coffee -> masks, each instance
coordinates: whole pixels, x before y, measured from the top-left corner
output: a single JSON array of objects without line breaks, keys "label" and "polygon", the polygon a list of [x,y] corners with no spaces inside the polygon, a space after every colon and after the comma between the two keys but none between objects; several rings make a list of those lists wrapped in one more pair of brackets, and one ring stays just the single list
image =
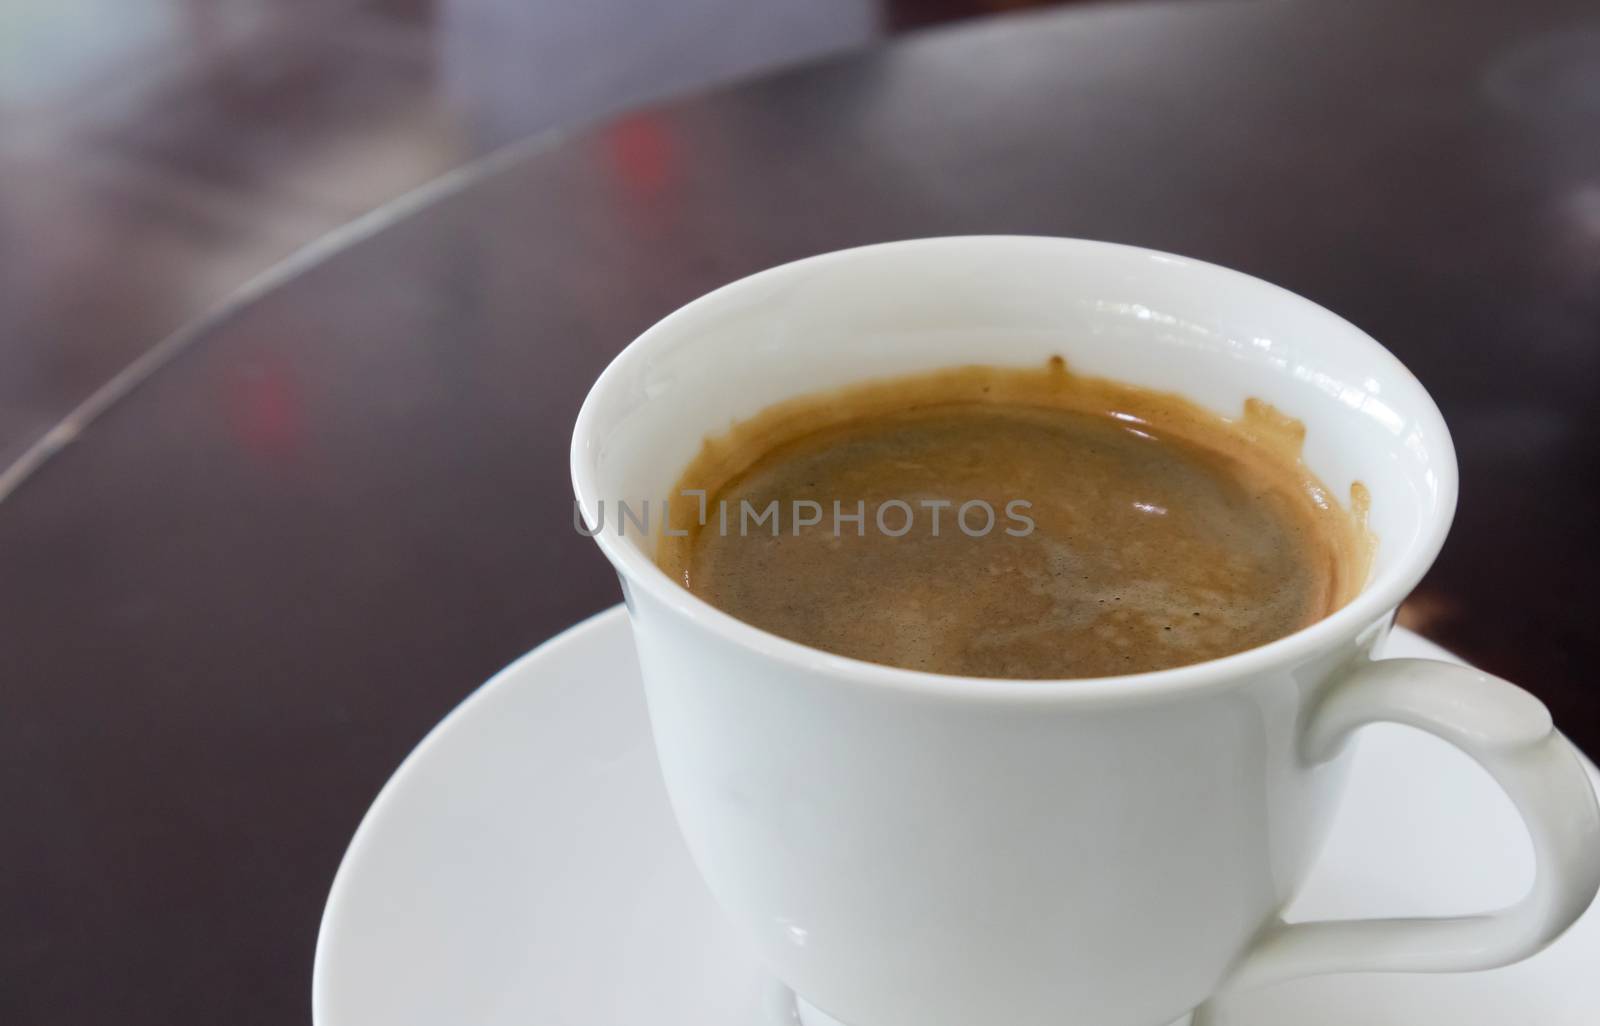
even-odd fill
[{"label": "coffee", "polygon": [[696,595],[747,623],[824,651],[911,669],[979,677],[1048,679],[1108,676],[1176,667],[1241,651],[1282,637],[1328,615],[1360,590],[1368,565],[1363,490],[1356,484],[1346,509],[1298,461],[1301,425],[1252,400],[1239,420],[1226,420],[1181,398],[1073,374],[1056,359],[1040,370],[967,367],[864,385],[783,403],[707,442],[677,487],[705,494],[673,507],[674,535],[660,539],[657,564]]}]

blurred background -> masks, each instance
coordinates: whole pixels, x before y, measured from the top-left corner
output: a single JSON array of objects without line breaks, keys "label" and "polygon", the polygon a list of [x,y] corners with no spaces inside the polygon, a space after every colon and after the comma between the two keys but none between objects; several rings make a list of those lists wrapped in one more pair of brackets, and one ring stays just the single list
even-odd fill
[{"label": "blurred background", "polygon": [[[752,73],[858,47],[910,29],[993,12],[1050,5],[1041,0],[432,0],[3,0],[0,4],[0,470],[152,343],[197,316],[256,274],[330,230],[499,146]],[[622,131],[618,146],[650,145]]]}]

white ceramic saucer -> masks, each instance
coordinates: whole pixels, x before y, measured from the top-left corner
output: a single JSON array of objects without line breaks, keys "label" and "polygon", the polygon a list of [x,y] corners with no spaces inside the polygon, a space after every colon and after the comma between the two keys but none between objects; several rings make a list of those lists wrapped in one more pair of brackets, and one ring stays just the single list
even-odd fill
[{"label": "white ceramic saucer", "polygon": [[[739,943],[702,886],[679,839],[656,767],[627,620],[619,606],[570,629],[507,668],[446,717],[395,773],[364,819],[337,874],[323,918],[312,982],[315,1026],[772,1026],[793,1023],[790,997]],[[1532,882],[1532,850],[1510,805],[1475,763],[1429,736],[1384,724],[1364,731],[1348,794],[1328,846],[1290,917],[1456,914],[1510,903]],[[1234,999],[1210,1020],[1225,1026],[1595,1026],[1600,1017],[1600,916],[1597,907],[1551,948],[1523,964],[1491,972],[1443,976],[1353,975],[1290,983]],[[1441,649],[1398,630],[1387,653],[1450,658]]]}]

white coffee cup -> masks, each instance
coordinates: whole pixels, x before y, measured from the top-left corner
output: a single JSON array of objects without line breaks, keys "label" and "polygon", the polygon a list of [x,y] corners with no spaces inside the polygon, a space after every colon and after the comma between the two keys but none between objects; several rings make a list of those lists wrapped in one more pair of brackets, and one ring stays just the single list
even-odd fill
[{"label": "white coffee cup", "polygon": [[[1106,243],[1021,236],[914,240],[831,253],[753,275],[688,304],[641,335],[605,370],[582,407],[572,445],[572,473],[582,509],[664,500],[704,438],[781,400],[854,382],[962,364],[1038,366],[1057,353],[1076,371],[1181,394],[1228,416],[1256,396],[1306,423],[1306,465],[1340,497],[1358,480],[1368,487],[1377,549],[1369,584],[1348,606],[1293,635],[1236,655],[1187,667],[1114,678],[1041,682],[962,678],[891,668],[820,652],[748,626],[696,598],[652,564],[653,539],[608,520],[596,538],[623,581],[664,778],[688,848],[716,899],[798,997],[807,1026],[1162,1026],[1222,992],[1296,976],[1358,970],[1443,971],[1491,968],[1525,958],[1560,935],[1590,903],[1600,883],[1600,813],[1580,763],[1539,702],[1505,680],[1429,660],[1372,661],[1371,652],[1442,546],[1457,498],[1457,469],[1448,431],[1427,392],[1393,356],[1354,326],[1310,302],[1255,278],[1189,259]],[[1451,918],[1284,924],[1278,915],[1303,881],[1340,800],[1355,730],[1376,720],[1404,723],[1438,735],[1480,762],[1513,800],[1530,830],[1538,871],[1532,891],[1513,907]]]}]

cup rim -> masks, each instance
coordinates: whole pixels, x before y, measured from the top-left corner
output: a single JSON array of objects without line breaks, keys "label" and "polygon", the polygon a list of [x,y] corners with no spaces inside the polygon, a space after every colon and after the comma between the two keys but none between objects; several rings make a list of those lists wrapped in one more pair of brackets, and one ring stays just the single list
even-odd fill
[{"label": "cup rim", "polygon": [[[1429,461],[1436,474],[1437,505],[1407,552],[1366,584],[1354,598],[1329,615],[1271,642],[1215,659],[1153,671],[1100,677],[1033,679],[964,676],[909,669],[831,653],[773,634],[720,610],[671,579],[642,548],[601,530],[592,538],[627,581],[697,627],[751,652],[832,678],[846,678],[864,686],[993,702],[1039,702],[1096,699],[1132,700],[1223,687],[1276,666],[1295,663],[1387,617],[1422,579],[1441,549],[1453,519],[1458,495],[1458,470],[1451,434],[1430,394],[1417,382],[1421,403],[1412,412],[1440,442]],[[645,330],[612,359],[591,387],[576,419],[570,452],[571,473],[577,502],[591,508],[597,499],[590,445],[602,394],[615,387],[629,365],[641,359],[671,327],[726,298],[726,294],[815,263],[857,258],[874,251],[980,243],[1055,243],[1138,255],[1214,276],[1233,285],[1270,292],[1323,314],[1336,328],[1352,333],[1372,349],[1374,357],[1416,381],[1395,355],[1356,326],[1309,299],[1267,281],[1221,265],[1138,246],[1080,238],[1022,235],[929,236],[835,250],[787,262],[734,280],[679,307]]]}]

